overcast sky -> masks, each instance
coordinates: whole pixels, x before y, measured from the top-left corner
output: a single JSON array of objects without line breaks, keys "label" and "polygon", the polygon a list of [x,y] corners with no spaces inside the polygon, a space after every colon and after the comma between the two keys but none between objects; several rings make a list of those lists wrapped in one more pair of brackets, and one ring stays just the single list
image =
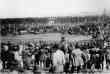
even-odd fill
[{"label": "overcast sky", "polygon": [[99,14],[103,13],[104,9],[105,8],[108,14],[109,11],[110,13],[110,0],[0,0],[0,18],[4,18],[9,17],[9,18],[18,17],[37,17],[52,16],[65,16],[72,15],[87,14],[88,11],[88,14]]}]

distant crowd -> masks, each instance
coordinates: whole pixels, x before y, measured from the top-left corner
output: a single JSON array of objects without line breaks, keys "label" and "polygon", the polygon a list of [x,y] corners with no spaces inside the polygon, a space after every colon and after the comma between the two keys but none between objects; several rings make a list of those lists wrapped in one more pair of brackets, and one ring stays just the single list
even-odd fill
[{"label": "distant crowd", "polygon": [[55,32],[59,33],[66,34],[64,33],[72,35],[74,34],[89,35],[95,34],[100,32],[99,30],[101,29],[98,27],[102,27],[108,30],[109,31],[108,29],[110,29],[110,27],[109,23],[96,23],[92,22],[94,23],[90,23],[84,22],[86,23],[78,23],[74,24],[76,23],[72,24],[73,23],[69,24],[56,24],[52,25],[46,24],[39,24],[35,23],[25,24],[7,24],[1,25],[1,27],[0,31],[1,35],[5,36],[9,34],[14,35],[30,34],[40,34],[44,33],[42,34],[47,33],[57,33]]}]

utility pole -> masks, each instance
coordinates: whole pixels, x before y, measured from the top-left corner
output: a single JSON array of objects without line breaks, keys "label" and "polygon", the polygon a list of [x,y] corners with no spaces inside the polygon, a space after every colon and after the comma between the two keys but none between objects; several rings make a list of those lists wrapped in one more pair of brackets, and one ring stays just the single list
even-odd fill
[{"label": "utility pole", "polygon": [[102,17],[103,23],[105,21],[106,15],[106,10],[105,7],[103,11]]}]

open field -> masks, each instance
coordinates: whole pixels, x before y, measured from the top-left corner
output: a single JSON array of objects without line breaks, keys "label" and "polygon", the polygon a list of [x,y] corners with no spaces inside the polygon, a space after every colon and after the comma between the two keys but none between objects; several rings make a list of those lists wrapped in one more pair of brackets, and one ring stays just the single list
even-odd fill
[{"label": "open field", "polygon": [[10,36],[0,37],[0,40],[4,41],[7,40],[14,40],[12,41],[19,40],[43,40],[46,41],[44,40],[49,41],[60,41],[61,37],[64,36],[65,37],[67,41],[75,41],[84,40],[88,40],[92,38],[90,36],[76,35],[66,35],[68,34],[64,35],[63,35],[59,33],[49,33],[47,34],[37,34],[39,35],[35,34],[37,35],[33,34],[20,35],[14,36]]}]

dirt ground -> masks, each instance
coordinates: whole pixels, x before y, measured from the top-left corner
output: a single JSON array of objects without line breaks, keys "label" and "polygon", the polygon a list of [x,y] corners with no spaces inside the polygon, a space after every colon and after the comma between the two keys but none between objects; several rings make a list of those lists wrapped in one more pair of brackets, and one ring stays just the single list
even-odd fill
[{"label": "dirt ground", "polygon": [[92,38],[90,36],[76,35],[67,35],[69,34],[63,35],[59,33],[49,33],[47,34],[28,34],[24,35],[10,36],[0,37],[0,39],[1,41],[12,40],[10,41],[14,40],[12,41],[21,40],[40,40],[53,41],[60,41],[61,37],[64,36],[65,37],[67,41],[75,41],[84,40],[88,40]]},{"label": "dirt ground", "polygon": [[[27,71],[23,73],[20,73],[16,71],[12,71],[14,72],[0,72],[0,74],[53,74],[51,73],[42,72],[40,73],[34,73],[30,71]],[[106,70],[108,71],[97,72],[93,73],[71,73],[74,74],[110,74],[110,70]],[[67,73],[62,73],[65,74]],[[59,72],[59,74],[60,74],[60,73]]]}]

